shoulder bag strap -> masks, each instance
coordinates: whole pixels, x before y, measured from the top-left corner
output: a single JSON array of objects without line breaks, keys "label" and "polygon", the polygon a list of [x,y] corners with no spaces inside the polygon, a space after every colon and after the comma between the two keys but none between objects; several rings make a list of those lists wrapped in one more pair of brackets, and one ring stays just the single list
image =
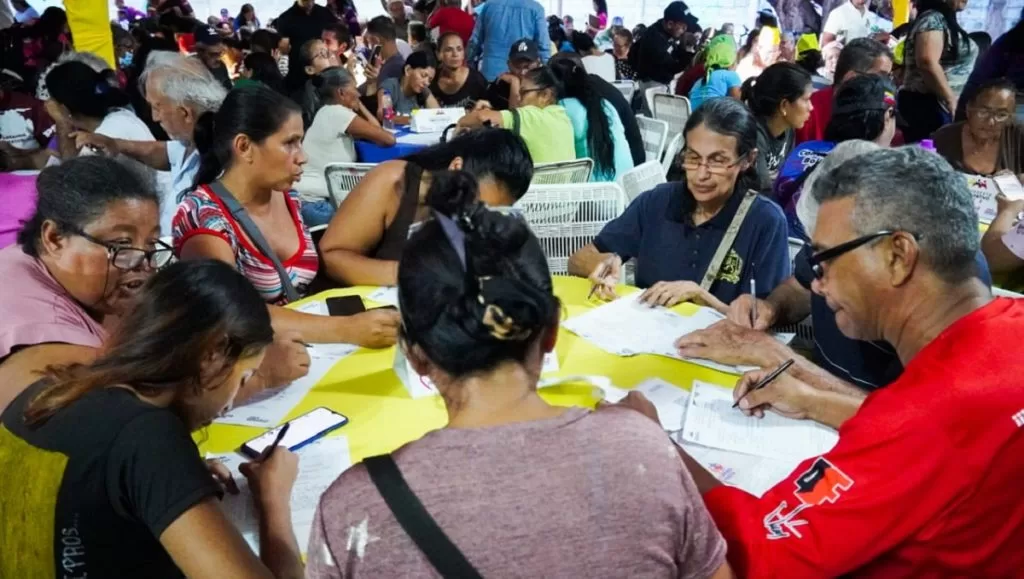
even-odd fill
[{"label": "shoulder bag strap", "polygon": [[438,572],[446,579],[483,579],[479,573],[438,525],[415,494],[410,488],[390,455],[382,455],[364,459],[363,463],[367,469],[369,476],[400,525]]},{"label": "shoulder bag strap", "polygon": [[750,208],[757,197],[757,193],[752,190],[748,190],[741,202],[720,243],[704,275],[700,285],[703,289],[709,291],[717,277],[728,252],[731,248]]},{"label": "shoulder bag strap", "polygon": [[301,297],[291,281],[289,274],[259,229],[239,202],[218,180],[209,184],[209,188],[218,196],[253,243],[273,264],[280,278],[283,290],[289,302],[298,301]]},{"label": "shoulder bag strap", "polygon": [[512,117],[513,123],[512,131],[515,135],[520,136],[521,128],[521,123],[520,112],[516,109],[511,109],[510,112]]}]

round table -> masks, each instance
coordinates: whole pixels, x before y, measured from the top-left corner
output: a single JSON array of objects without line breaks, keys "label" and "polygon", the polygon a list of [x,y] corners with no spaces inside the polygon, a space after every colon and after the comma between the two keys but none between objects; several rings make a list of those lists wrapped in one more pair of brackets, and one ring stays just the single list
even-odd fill
[{"label": "round table", "polygon": [[359,162],[366,163],[379,163],[409,155],[440,141],[441,133],[414,133],[407,127],[398,127],[395,129],[396,145],[389,147],[384,147],[365,140],[355,140],[354,144]]},{"label": "round table", "polygon": [[[430,431],[445,426],[447,418],[441,397],[412,399],[392,369],[395,353],[394,347],[382,350],[360,349],[339,361],[286,418],[291,419],[323,405],[349,417],[350,423],[330,434],[347,436],[353,465],[366,457],[390,452]],[[625,358],[609,354],[563,328],[559,333],[556,349],[560,369],[544,376],[601,375],[609,377],[615,386],[630,389],[648,378],[658,377],[689,390],[694,379],[729,387],[735,384],[737,376],[667,357],[644,355]],[[215,423],[197,434],[195,438],[203,451],[223,453],[237,450],[241,444],[263,432],[260,428]],[[601,303],[596,300],[586,301],[591,286],[586,279],[556,276],[554,282],[555,292],[562,301],[566,318],[576,316]],[[565,406],[594,406],[598,400],[592,385],[567,383],[541,389],[541,395],[550,403]],[[378,304],[364,298],[377,288],[356,287],[326,291],[296,303],[294,307],[335,296],[362,295],[370,308]],[[697,310],[693,304],[681,304],[676,310],[684,314]],[[632,288],[621,287],[619,293],[628,293]]]}]

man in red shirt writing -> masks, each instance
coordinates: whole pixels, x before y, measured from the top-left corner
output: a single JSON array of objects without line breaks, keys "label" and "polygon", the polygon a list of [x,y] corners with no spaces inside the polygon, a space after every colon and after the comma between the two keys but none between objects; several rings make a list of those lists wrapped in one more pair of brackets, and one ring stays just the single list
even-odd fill
[{"label": "man in red shirt writing", "polygon": [[[1024,390],[1021,380],[1022,363],[1016,342],[1024,333],[1024,300],[994,297],[976,276],[977,218],[964,181],[941,157],[916,147],[873,151],[822,176],[812,192],[821,203],[813,239],[814,291],[826,298],[844,335],[857,340],[887,340],[896,350],[906,370],[895,382],[867,396],[851,387],[825,389],[789,370],[760,391],[749,389],[768,373],[758,370],[742,377],[733,393],[747,415],[770,410],[789,417],[811,419],[838,428],[839,442],[829,453],[804,461],[790,476],[758,498],[737,488],[722,485],[698,463],[681,451],[711,514],[728,543],[728,559],[739,577],[982,577],[1019,577],[1024,570],[1024,503],[1019,496],[1024,476]],[[650,415],[653,408],[633,394],[630,402]]]}]

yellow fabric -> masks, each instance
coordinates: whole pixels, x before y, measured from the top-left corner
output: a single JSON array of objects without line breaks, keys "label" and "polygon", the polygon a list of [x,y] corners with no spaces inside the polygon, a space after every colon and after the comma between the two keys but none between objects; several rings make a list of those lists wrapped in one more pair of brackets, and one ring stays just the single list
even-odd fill
[{"label": "yellow fabric", "polygon": [[93,53],[104,59],[111,68],[115,68],[114,49],[107,0],[73,0],[64,4],[76,51]]},{"label": "yellow fabric", "polygon": [[910,9],[910,0],[892,0],[893,18],[893,29],[909,21]]},{"label": "yellow fabric", "polygon": [[[446,424],[447,416],[441,397],[411,399],[392,369],[395,351],[390,348],[385,350],[361,349],[340,361],[286,417],[290,419],[323,405],[350,417],[350,422],[335,433],[347,436],[353,464],[369,456],[387,453]],[[687,389],[697,380],[732,388],[737,380],[736,376],[667,357],[644,355],[625,358],[609,354],[564,329],[559,332],[556,350],[560,370],[549,376],[607,375],[617,387],[630,388],[651,377],[658,377]],[[230,452],[263,431],[259,428],[219,424],[214,424],[194,436],[203,452]],[[556,276],[554,280],[555,292],[562,301],[566,317],[577,316],[601,303],[596,300],[586,301],[590,286],[586,279]],[[593,407],[599,400],[591,386],[583,384],[567,384],[541,390],[541,396],[554,405]],[[360,287],[328,291],[295,303],[291,307],[336,296],[359,295],[364,297],[377,288]],[[683,315],[693,314],[698,308],[691,304],[682,304],[673,309]],[[367,307],[383,305],[367,301]],[[623,287],[620,294],[635,290]]]},{"label": "yellow fabric", "polygon": [[804,34],[799,37],[796,44],[796,54],[798,58],[804,53],[810,50],[820,50],[817,34],[809,33],[808,34]]},{"label": "yellow fabric", "polygon": [[[46,579],[55,577],[54,556],[54,536],[57,499],[67,463],[66,455],[32,446],[0,425],[0,525],[0,577]],[[68,538],[78,542],[78,536]]]}]

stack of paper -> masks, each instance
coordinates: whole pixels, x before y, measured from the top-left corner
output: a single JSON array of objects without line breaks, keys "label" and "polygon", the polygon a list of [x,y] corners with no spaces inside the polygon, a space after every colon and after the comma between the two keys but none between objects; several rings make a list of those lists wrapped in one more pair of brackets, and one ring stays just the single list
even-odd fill
[{"label": "stack of paper", "polygon": [[[586,339],[605,351],[622,356],[630,356],[638,354],[655,354],[688,361],[710,368],[731,373],[741,373],[754,369],[751,367],[725,365],[702,359],[680,357],[674,344],[678,337],[706,328],[726,318],[712,308],[702,307],[691,316],[683,316],[663,307],[650,307],[638,301],[640,292],[600,306],[586,313],[563,322],[565,328]],[[794,334],[775,334],[776,338],[786,343],[793,339]]]},{"label": "stack of paper", "polygon": [[[321,496],[326,490],[351,464],[347,439],[343,436],[322,439],[299,450],[299,473],[292,491],[291,506],[293,529],[300,547],[307,545],[316,510]],[[259,553],[259,521],[253,498],[246,479],[239,471],[239,466],[248,460],[239,454],[211,455],[206,458],[221,460],[231,472],[240,491],[238,495],[225,494],[220,506],[226,515],[239,530],[255,553]]]}]

